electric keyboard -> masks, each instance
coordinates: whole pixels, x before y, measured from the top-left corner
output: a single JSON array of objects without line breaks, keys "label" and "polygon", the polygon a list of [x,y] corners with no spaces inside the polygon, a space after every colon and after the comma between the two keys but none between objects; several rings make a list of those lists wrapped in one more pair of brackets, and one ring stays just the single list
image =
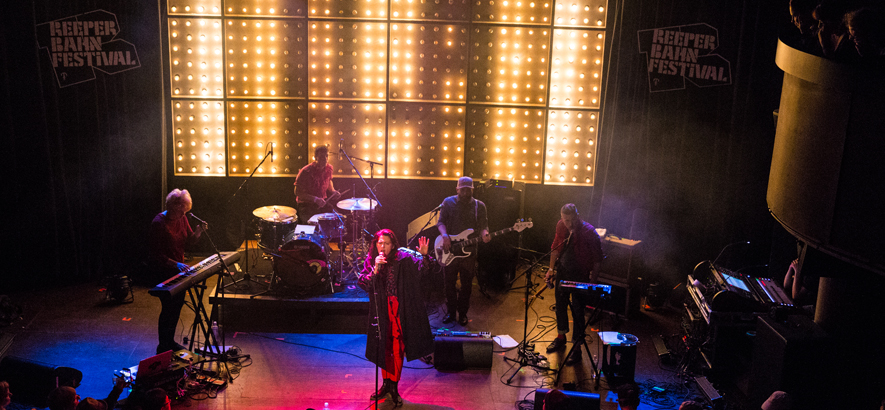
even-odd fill
[{"label": "electric keyboard", "polygon": [[588,283],[573,281],[564,280],[560,280],[560,286],[564,288],[570,288],[579,290],[583,290],[589,292],[601,292],[607,294],[611,294],[611,285],[599,284]]},{"label": "electric keyboard", "polygon": [[[219,260],[218,255],[214,254],[189,268],[186,272],[182,272],[173,276],[149,290],[149,294],[156,297],[168,297],[176,295],[185,291],[197,284],[204,281],[223,268]],[[240,252],[220,252],[226,265],[232,264],[240,259]]]}]

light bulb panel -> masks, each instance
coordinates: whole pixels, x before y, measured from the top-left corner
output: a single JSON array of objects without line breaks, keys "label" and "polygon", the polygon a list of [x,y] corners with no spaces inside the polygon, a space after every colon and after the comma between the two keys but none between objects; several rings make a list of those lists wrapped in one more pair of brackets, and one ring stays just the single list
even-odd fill
[{"label": "light bulb panel", "polygon": [[308,17],[313,18],[354,19],[367,20],[387,20],[388,3],[387,0],[368,0],[364,1],[354,0],[308,0],[307,4],[308,12]]},{"label": "light bulb panel", "polygon": [[519,105],[545,106],[547,102],[549,43],[550,31],[546,28],[522,27],[503,27],[488,25],[474,26],[471,40],[471,54],[468,96],[468,103],[504,105],[508,104]]},{"label": "light bulb panel", "polygon": [[[247,176],[254,172],[254,176],[296,176],[300,167],[308,163],[306,124],[304,120],[307,111],[305,102],[291,101],[248,101],[230,101],[226,102],[229,129],[228,136],[229,167],[231,176]],[[273,150],[274,154],[273,162],[269,156],[262,164],[261,161],[270,151],[267,144],[274,144]]]},{"label": "light bulb panel", "polygon": [[173,146],[173,157],[174,175],[225,176],[226,172],[225,132],[224,103],[218,100],[212,101],[188,99],[179,99],[172,102]]},{"label": "light bulb panel", "polygon": [[607,7],[606,1],[588,0],[557,0],[554,9],[554,27],[578,27],[604,29],[606,25]]},{"label": "light bulb panel", "polygon": [[601,106],[603,54],[604,48],[604,31],[597,30],[556,29],[553,37],[550,73],[549,107],[568,108],[588,108],[597,109]]},{"label": "light bulb panel", "polygon": [[472,21],[478,22],[514,24],[535,25],[546,25],[550,24],[553,12],[553,6],[550,1],[542,0],[538,1],[530,0],[478,0],[473,4],[472,11]]},{"label": "light bulb panel", "polygon": [[169,17],[169,26],[171,89],[172,98],[224,98],[223,83],[223,68],[221,30],[221,20],[209,18],[173,18]]},{"label": "light bulb panel", "polygon": [[451,25],[392,23],[390,42],[390,99],[406,101],[431,101],[466,102],[468,59],[468,29],[466,25]]},{"label": "light bulb panel", "polygon": [[498,179],[515,180],[530,183],[541,183],[543,176],[545,110],[534,108],[502,107],[468,107],[467,128],[465,147],[465,175],[478,179]]},{"label": "light bulb panel", "polygon": [[454,21],[469,22],[470,18],[470,3],[466,0],[435,1],[421,0],[391,0],[391,20],[433,20]]},{"label": "light bulb panel", "polygon": [[301,21],[283,20],[229,19],[225,21],[225,48],[227,65],[226,74],[227,93],[229,97],[266,99],[271,98],[305,98],[305,93],[303,85],[307,76],[307,59],[305,53],[307,31],[305,23]]},{"label": "light bulb panel", "polygon": [[173,0],[167,2],[167,15],[208,16],[221,16],[221,2],[218,0]]},{"label": "light bulb panel", "polygon": [[544,158],[544,184],[553,185],[594,185],[596,160],[599,117],[597,111],[571,110],[549,110],[547,118],[547,134]]},{"label": "light bulb panel", "polygon": [[[311,156],[318,145],[326,145],[330,147],[329,163],[334,167],[334,175],[355,177],[356,173],[346,159],[339,160],[336,155],[340,142],[349,156],[372,161],[382,164],[386,164],[386,134],[385,136],[387,110],[385,104],[377,103],[328,102],[310,102],[308,108],[308,130],[309,152]],[[355,159],[353,163],[364,177],[368,177],[373,170],[375,177],[385,177],[385,165],[375,165],[371,171],[369,164]]]},{"label": "light bulb panel", "polygon": [[450,179],[462,176],[464,152],[464,130],[466,110],[464,105],[450,105],[403,103],[395,103],[390,106],[388,121],[388,153],[387,158],[388,178],[409,179]]},{"label": "light bulb panel", "polygon": [[385,100],[387,95],[387,23],[352,23],[324,21],[310,21],[308,29],[308,97],[312,99],[338,99]]},{"label": "light bulb panel", "polygon": [[225,16],[250,17],[306,17],[306,5],[303,1],[295,2],[280,0],[224,0]]}]

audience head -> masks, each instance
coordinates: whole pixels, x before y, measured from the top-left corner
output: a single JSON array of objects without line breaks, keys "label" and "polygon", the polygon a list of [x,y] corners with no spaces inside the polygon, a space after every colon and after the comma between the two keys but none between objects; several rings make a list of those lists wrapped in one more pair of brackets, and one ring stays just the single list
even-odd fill
[{"label": "audience head", "polygon": [[12,393],[10,391],[8,382],[4,381],[0,381],[0,409],[3,409],[10,404],[11,400]]},{"label": "audience head", "polygon": [[145,394],[142,410],[169,410],[171,407],[171,403],[165,390],[161,388],[155,388],[147,391]]},{"label": "audience head", "polygon": [[833,0],[823,0],[815,8],[813,12],[813,18],[817,21],[819,29],[829,32],[837,32],[843,30],[843,18],[846,12],[845,7]]},{"label": "audience head", "polygon": [[798,28],[801,34],[806,35],[815,31],[817,27],[817,22],[813,16],[813,12],[817,4],[816,0],[790,0],[789,9],[793,24]]},{"label": "audience head", "polygon": [[75,410],[108,410],[107,405],[104,401],[95,399],[88,396],[87,398],[79,402]]},{"label": "audience head", "polygon": [[618,396],[618,403],[623,410],[632,410],[637,408],[640,403],[640,393],[638,385],[634,382],[630,382],[616,387],[615,390]]},{"label": "audience head", "polygon": [[75,410],[80,402],[80,397],[76,392],[74,388],[67,386],[61,386],[51,391],[48,397],[48,408],[51,410]]},{"label": "audience head", "polygon": [[792,399],[789,394],[783,391],[774,391],[769,397],[762,405],[761,408],[763,410],[788,410],[792,409]]},{"label": "audience head", "polygon": [[845,15],[844,21],[848,31],[849,37],[854,43],[858,52],[862,57],[866,58],[878,56],[885,45],[885,19],[881,12],[868,8],[861,8],[861,9],[850,12]]},{"label": "audience head", "polygon": [[547,392],[544,399],[543,410],[560,410],[567,409],[569,405],[569,398],[561,391],[556,389],[552,389]]},{"label": "audience head", "polygon": [[704,405],[696,401],[684,401],[680,406],[678,410],[704,410]]}]

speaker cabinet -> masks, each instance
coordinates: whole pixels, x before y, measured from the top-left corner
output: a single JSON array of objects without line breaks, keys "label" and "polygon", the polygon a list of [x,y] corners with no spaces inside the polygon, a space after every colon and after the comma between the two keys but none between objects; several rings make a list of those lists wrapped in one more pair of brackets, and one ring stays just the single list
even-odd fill
[{"label": "speaker cabinet", "polygon": [[453,370],[455,371],[469,369],[490,369],[492,365],[493,340],[484,338],[474,337],[445,337],[439,336],[435,338],[434,347],[434,366],[439,370]]},{"label": "speaker cabinet", "polygon": [[751,407],[758,407],[775,391],[781,390],[790,394],[794,401],[794,409],[833,409],[831,398],[837,396],[830,388],[835,380],[829,379],[834,376],[832,360],[835,355],[832,339],[815,323],[809,317],[800,315],[790,315],[786,321],[781,322],[762,316],[758,318],[748,390]]},{"label": "speaker cabinet", "polygon": [[[500,290],[506,290],[510,281],[514,277],[517,263],[517,248],[519,241],[519,233],[511,232],[495,238],[490,243],[480,243],[477,256],[478,270],[477,278],[482,287]],[[488,184],[479,187],[476,191],[476,198],[486,203],[490,233],[512,227],[520,219],[523,199],[522,191],[498,183],[494,180],[490,180]]]},{"label": "speaker cabinet", "polygon": [[[560,391],[565,394],[568,399],[566,407],[560,407],[564,410],[600,410],[600,394],[562,390]],[[550,390],[542,388],[535,391],[534,410],[543,410],[544,406],[544,401]]]}]

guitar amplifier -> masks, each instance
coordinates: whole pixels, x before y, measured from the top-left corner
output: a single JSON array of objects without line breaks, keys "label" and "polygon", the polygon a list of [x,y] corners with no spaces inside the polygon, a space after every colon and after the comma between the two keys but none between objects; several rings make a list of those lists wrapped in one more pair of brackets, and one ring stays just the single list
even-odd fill
[{"label": "guitar amplifier", "polygon": [[434,365],[438,370],[457,371],[468,369],[491,369],[492,365],[492,353],[494,344],[492,338],[476,337],[457,337],[437,336],[434,341]]}]

